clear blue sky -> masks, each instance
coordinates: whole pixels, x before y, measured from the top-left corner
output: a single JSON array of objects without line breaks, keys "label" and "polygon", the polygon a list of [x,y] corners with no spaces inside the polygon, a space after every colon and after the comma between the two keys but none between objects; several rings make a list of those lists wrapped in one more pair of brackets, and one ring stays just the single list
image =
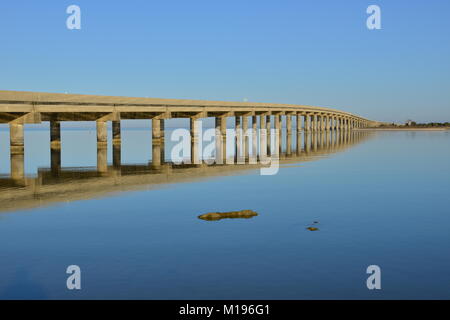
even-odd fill
[{"label": "clear blue sky", "polygon": [[[382,121],[403,121],[410,118],[417,121],[450,121],[450,0],[391,0],[387,1],[341,0],[282,1],[247,0],[97,1],[32,1],[16,0],[0,2],[0,89],[134,96],[226,100],[304,104],[338,108]],[[371,31],[366,28],[366,7],[371,4],[380,5],[382,12],[382,30]],[[82,30],[66,29],[66,8],[72,4],[80,5],[82,12]]]}]

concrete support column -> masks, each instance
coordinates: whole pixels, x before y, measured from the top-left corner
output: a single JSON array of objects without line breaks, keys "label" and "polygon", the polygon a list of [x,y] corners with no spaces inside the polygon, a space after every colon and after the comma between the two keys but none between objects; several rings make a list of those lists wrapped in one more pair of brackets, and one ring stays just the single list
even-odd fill
[{"label": "concrete support column", "polygon": [[275,124],[275,139],[274,144],[275,154],[278,155],[280,154],[281,144],[281,133],[282,135],[281,128],[281,117],[280,115],[276,115],[274,116]]},{"label": "concrete support column", "polygon": [[249,150],[250,146],[248,132],[248,116],[244,115],[242,118],[242,126],[243,144],[243,155],[246,160],[249,158]]},{"label": "concrete support column", "polygon": [[56,176],[59,175],[61,168],[61,148],[52,147],[50,151],[51,155],[51,167],[50,165],[52,175]]},{"label": "concrete support column", "polygon": [[261,115],[260,118],[260,149],[259,153],[260,159],[264,159],[266,157],[267,153],[267,148],[268,150],[267,143],[267,128],[266,117],[265,115]]},{"label": "concrete support column", "polygon": [[24,161],[24,153],[11,153],[10,156],[10,173],[11,179],[12,179],[18,182],[23,180],[25,178]]},{"label": "concrete support column", "polygon": [[10,124],[10,154],[24,154],[24,125],[22,124]]},{"label": "concrete support column", "polygon": [[154,118],[152,120],[152,167],[160,167],[165,158],[164,149],[164,119]]},{"label": "concrete support column", "polygon": [[113,144],[120,144],[121,142],[121,124],[120,120],[116,121],[112,121],[112,132]]},{"label": "concrete support column", "polygon": [[59,121],[50,120],[50,144],[52,149],[57,149],[61,148],[61,126]]},{"label": "concrete support column", "polygon": [[200,133],[200,129],[201,121],[200,121],[195,117],[191,117],[190,119],[190,123],[191,145],[191,163],[194,164],[200,164],[199,145]]},{"label": "concrete support column", "polygon": [[98,121],[96,122],[97,138],[97,144],[100,145],[107,145],[107,122],[103,121]]},{"label": "concrete support column", "polygon": [[308,114],[307,113],[304,117],[304,128],[305,132],[307,132],[311,131],[311,116]]},{"label": "concrete support column", "polygon": [[286,153],[289,155],[291,155],[292,151],[292,116],[290,115],[286,115]]},{"label": "concrete support column", "polygon": [[272,128],[271,121],[271,117],[269,114],[266,119],[266,125],[267,143],[267,155],[271,155],[271,138],[272,134],[271,129]]},{"label": "concrete support column", "polygon": [[315,113],[312,117],[312,131],[316,132],[317,130],[317,116]]},{"label": "concrete support column", "polygon": [[235,141],[235,160],[237,161],[241,159],[242,155],[242,134],[241,117],[239,116],[235,116],[235,132],[236,136]]},{"label": "concrete support column", "polygon": [[103,121],[97,121],[96,123],[97,139],[97,171],[100,173],[106,173],[107,171],[107,122]]},{"label": "concrete support column", "polygon": [[[302,131],[302,116],[299,114],[297,114],[296,117],[296,127],[297,133],[303,132]],[[306,132],[306,129],[305,130]]]},{"label": "concrete support column", "polygon": [[59,175],[61,168],[61,127],[60,122],[55,120],[50,120],[50,139],[51,167],[50,165],[52,175],[57,176]]},{"label": "concrete support column", "polygon": [[108,169],[107,162],[107,149],[105,146],[105,145],[97,143],[97,172],[101,174],[103,174],[107,173]]},{"label": "concrete support column", "polygon": [[258,151],[257,136],[257,116],[255,115],[253,116],[252,117],[252,157],[255,163],[256,163],[257,155]]},{"label": "concrete support column", "polygon": [[227,118],[226,116],[222,116],[218,118],[218,122],[215,128],[219,127],[221,139],[221,156],[222,162],[219,164],[226,163],[227,155],[227,151],[226,147],[227,143],[227,131],[226,133],[227,125]]},{"label": "concrete support column", "polygon": [[121,144],[119,143],[115,143],[117,144],[113,144],[113,167],[117,169],[120,168],[121,164]]},{"label": "concrete support column", "polygon": [[223,141],[221,133],[221,124],[220,117],[216,117],[214,118],[215,124],[215,160],[216,164],[223,164],[224,162],[222,145]]},{"label": "concrete support column", "polygon": [[325,130],[328,131],[330,130],[330,118],[329,116],[325,116]]},{"label": "concrete support column", "polygon": [[[299,155],[301,151],[301,143],[302,135],[301,137],[302,127],[302,115],[298,113],[297,114],[296,118],[297,126],[296,124],[297,129],[296,148],[296,153]],[[305,135],[306,133],[306,121],[304,124],[304,129]]]}]

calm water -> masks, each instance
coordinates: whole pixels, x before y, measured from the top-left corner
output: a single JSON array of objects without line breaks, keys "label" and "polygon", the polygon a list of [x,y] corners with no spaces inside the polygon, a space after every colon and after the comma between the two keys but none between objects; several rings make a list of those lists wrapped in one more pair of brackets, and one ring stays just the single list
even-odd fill
[{"label": "calm water", "polygon": [[[0,179],[4,182],[0,190],[0,298],[70,299],[75,298],[226,299],[417,298],[450,298],[450,132],[378,132],[342,149],[314,154],[306,161],[301,157],[283,165],[277,175],[261,176],[256,168],[215,174],[195,169],[179,170],[178,178],[166,172],[166,183],[146,167],[151,157],[150,130],[123,130],[122,160],[134,174],[121,178],[129,179],[126,186],[120,185],[117,178],[95,174],[96,158],[95,130],[63,130],[62,166],[67,174],[63,180],[49,178],[50,156],[47,131],[26,130],[25,174],[31,182],[27,186],[17,187],[10,181],[9,132],[0,129]],[[204,221],[197,218],[201,213],[232,210],[253,209],[259,215],[250,219],[226,219],[218,221]],[[82,269],[82,291],[66,290],[66,267],[75,264]],[[366,286],[366,268],[374,263],[382,269],[382,290],[369,291]],[[32,197],[25,202],[26,210],[18,199],[1,198],[2,193],[18,195],[39,185],[44,195]],[[305,230],[313,221],[318,221],[318,232]],[[109,147],[108,162],[112,162],[112,153]],[[105,195],[110,189],[115,193]]]}]

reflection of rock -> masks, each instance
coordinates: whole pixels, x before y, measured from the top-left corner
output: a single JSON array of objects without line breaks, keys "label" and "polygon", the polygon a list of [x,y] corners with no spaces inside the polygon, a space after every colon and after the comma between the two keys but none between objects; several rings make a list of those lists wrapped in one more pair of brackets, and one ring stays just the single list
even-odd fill
[{"label": "reflection of rock", "polygon": [[251,218],[258,215],[257,213],[251,210],[242,210],[240,211],[222,212],[214,212],[208,213],[198,216],[199,219],[210,221],[214,221],[223,219],[228,218],[242,218],[246,219]]}]

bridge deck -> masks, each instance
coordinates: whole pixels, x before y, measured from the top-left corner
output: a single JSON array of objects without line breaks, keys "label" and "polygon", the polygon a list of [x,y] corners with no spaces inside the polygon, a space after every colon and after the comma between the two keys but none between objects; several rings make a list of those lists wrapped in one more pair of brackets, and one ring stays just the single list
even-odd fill
[{"label": "bridge deck", "polygon": [[[14,120],[17,115],[34,112],[42,114],[42,120],[49,121],[51,116],[56,113],[62,115],[67,113],[67,117],[61,117],[60,121],[95,120],[105,114],[112,113],[120,113],[120,119],[144,119],[156,116],[163,118],[189,117],[196,113],[201,117],[214,116],[224,114],[229,116],[245,114],[249,115],[268,114],[315,114],[340,116],[355,120],[369,121],[359,116],[346,112],[334,109],[302,105],[244,102],[232,102],[197,100],[170,99],[128,97],[70,94],[14,91],[0,91],[0,122],[6,123]],[[86,114],[81,117],[81,113]]]}]

